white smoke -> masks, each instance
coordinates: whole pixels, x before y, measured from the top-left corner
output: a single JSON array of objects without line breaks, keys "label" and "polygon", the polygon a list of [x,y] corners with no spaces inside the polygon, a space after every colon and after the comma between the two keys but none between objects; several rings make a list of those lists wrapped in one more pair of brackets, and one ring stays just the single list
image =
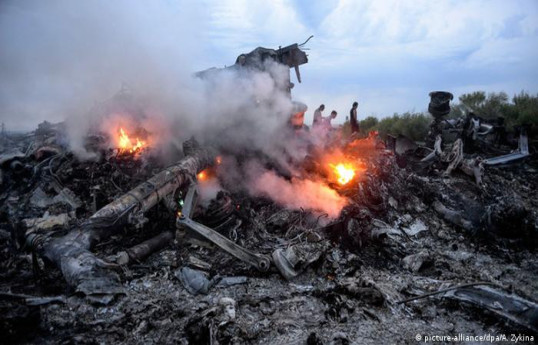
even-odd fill
[{"label": "white smoke", "polygon": [[347,203],[346,198],[342,197],[333,189],[320,180],[316,181],[307,179],[295,179],[287,180],[277,175],[272,171],[265,171],[251,180],[253,194],[256,195],[269,197],[281,205],[293,209],[307,209],[326,213],[330,218],[336,218]]},{"label": "white smoke", "polygon": [[[268,161],[292,175],[293,160],[303,159],[306,149],[300,141],[293,140],[285,129],[293,104],[285,90],[289,81],[289,68],[270,60],[264,62],[263,71],[246,68],[229,68],[202,78],[194,78],[193,73],[206,67],[209,62],[203,40],[204,24],[203,6],[190,1],[141,1],[115,0],[72,1],[66,0],[24,1],[3,1],[0,5],[0,84],[0,115],[9,127],[32,129],[41,121],[66,121],[71,150],[83,158],[92,158],[84,147],[85,136],[92,130],[99,130],[113,136],[120,126],[131,132],[140,126],[150,133],[152,146],[180,145],[182,141],[192,136],[206,144],[216,145],[231,156],[252,155],[262,166]],[[287,206],[320,209],[334,216],[343,206],[343,201],[333,192],[313,181],[283,180],[273,173],[250,174],[248,165],[236,163],[230,157],[227,169],[220,168],[222,179],[252,187],[249,191],[255,195],[264,194]],[[118,98],[111,99],[123,85],[128,85],[131,92],[119,93],[120,103],[132,97],[117,108]],[[222,65],[231,61],[220,61]]]},{"label": "white smoke", "polygon": [[[224,129],[229,130],[226,140],[242,144],[247,141],[258,148],[263,148],[272,142],[273,131],[285,121],[291,108],[291,102],[282,90],[287,86],[288,67],[269,62],[265,66],[266,71],[224,71],[207,80],[193,77],[193,73],[207,67],[203,35],[205,28],[204,6],[188,1],[164,1],[136,2],[125,0],[110,1],[100,0],[80,2],[66,0],[36,1],[3,1],[0,5],[0,75],[0,114],[9,129],[34,129],[38,122],[45,120],[52,122],[67,120],[71,142],[74,149],[82,150],[82,138],[91,127],[102,127],[102,112],[96,111],[103,102],[110,99],[123,85],[127,85],[143,106],[143,113],[136,116],[165,124],[155,126],[172,130],[168,139],[198,135],[211,139]],[[229,65],[230,61],[218,61]]]},{"label": "white smoke", "polygon": [[68,119],[73,138],[80,138],[92,124],[90,109],[112,96],[126,83],[138,94],[164,109],[170,110],[174,105],[181,104],[185,113],[195,109],[184,109],[197,94],[189,80],[196,61],[200,61],[201,49],[199,42],[204,30],[204,21],[200,6],[193,5],[190,1],[148,1],[140,2],[124,0],[110,1],[101,0],[85,1],[53,0],[49,1],[27,0],[7,1],[0,2],[0,85],[0,113],[7,127],[13,129],[34,129],[38,123],[46,119],[52,123]]}]

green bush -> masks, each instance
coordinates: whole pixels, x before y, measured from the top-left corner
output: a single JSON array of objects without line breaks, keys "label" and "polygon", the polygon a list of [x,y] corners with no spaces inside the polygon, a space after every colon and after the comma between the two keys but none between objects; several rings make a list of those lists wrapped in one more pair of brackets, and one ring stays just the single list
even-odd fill
[{"label": "green bush", "polygon": [[370,116],[361,121],[360,119],[359,124],[360,128],[362,132],[367,133],[371,131],[373,129],[378,125],[379,121],[376,117],[372,116]]},{"label": "green bush", "polygon": [[[359,121],[360,131],[362,137],[366,137],[370,131],[378,131],[382,137],[386,137],[387,133],[396,136],[400,134],[404,135],[413,140],[420,141],[424,139],[428,131],[429,125],[432,120],[431,116],[420,113],[405,113],[401,115],[395,114],[390,117],[383,118],[380,120],[373,116],[371,116]],[[351,134],[349,121],[343,124],[343,132],[345,136]]]},{"label": "green bush", "polygon": [[514,95],[511,102],[509,102],[509,96],[504,92],[486,94],[484,91],[477,91],[468,94],[464,94],[459,97],[459,104],[454,104],[452,108],[451,116],[461,116],[470,111],[485,119],[495,119],[499,117],[504,117],[506,125],[510,127],[515,125],[528,124],[538,125],[538,95],[531,95],[523,91],[519,95]]},{"label": "green bush", "polygon": [[[510,129],[513,125],[528,124],[538,127],[538,95],[532,95],[522,91],[519,95],[514,95],[510,103],[508,95],[504,92],[486,94],[483,90],[470,93],[459,96],[459,103],[452,103],[450,117],[454,118],[464,116],[471,111],[483,118],[491,120],[500,117],[505,117],[505,125]],[[388,134],[395,136],[401,134],[406,136],[415,141],[422,141],[426,137],[430,124],[434,118],[428,113],[413,113],[407,112],[401,115],[396,113],[392,116],[379,119],[373,116],[371,116],[359,121],[361,135],[366,136],[370,131],[375,130],[379,131],[380,135],[384,137]],[[350,135],[350,126],[348,121],[343,125],[344,135]]]},{"label": "green bush", "polygon": [[384,137],[388,134],[395,136],[400,135],[400,134],[408,137],[413,140],[420,141],[424,139],[428,131],[429,125],[432,120],[431,116],[421,113],[410,113],[408,112],[401,115],[395,114],[391,117],[380,119],[377,125],[372,128],[378,130],[383,137]]}]

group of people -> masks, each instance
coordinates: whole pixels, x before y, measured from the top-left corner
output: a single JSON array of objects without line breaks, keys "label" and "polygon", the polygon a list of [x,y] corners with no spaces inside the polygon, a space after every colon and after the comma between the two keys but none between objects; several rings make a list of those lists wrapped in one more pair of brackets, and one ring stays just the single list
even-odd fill
[{"label": "group of people", "polygon": [[[325,105],[321,104],[314,112],[313,123],[312,128],[314,129],[321,128],[327,130],[332,129],[331,120],[337,117],[337,113],[335,110],[331,111],[330,116],[326,117],[322,117],[322,113],[325,109]],[[359,131],[359,125],[357,115],[358,102],[354,102],[350,111],[350,116],[351,134],[358,133]]]},{"label": "group of people", "polygon": [[322,114],[325,108],[325,104],[322,104],[315,110],[313,118],[313,123],[312,127],[313,129],[321,127],[328,129],[332,128],[331,124],[331,120],[337,117],[337,112],[333,110],[330,116],[328,117],[323,117]]}]

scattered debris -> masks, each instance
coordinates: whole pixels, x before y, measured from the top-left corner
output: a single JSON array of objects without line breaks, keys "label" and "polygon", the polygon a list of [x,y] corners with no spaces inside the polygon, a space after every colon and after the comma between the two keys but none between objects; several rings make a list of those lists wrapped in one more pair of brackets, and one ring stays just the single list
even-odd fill
[{"label": "scattered debris", "polygon": [[138,262],[143,260],[153,253],[162,249],[166,246],[170,244],[174,237],[174,234],[171,232],[164,232],[152,238],[134,246],[130,248],[125,251],[119,252],[114,259],[115,262],[121,265],[126,265],[132,262]]},{"label": "scattered debris", "polygon": [[465,284],[448,288],[400,301],[397,303],[406,303],[433,296],[439,296],[460,302],[469,303],[481,308],[483,308],[506,319],[511,322],[515,323],[527,330],[533,332],[538,332],[538,304],[515,295],[504,292],[495,284],[484,282]]},{"label": "scattered debris", "polygon": [[538,304],[524,299],[515,295],[496,290],[488,286],[469,286],[451,290],[446,292],[443,297],[454,299],[463,302],[467,302],[475,305],[481,308],[484,308],[493,313],[501,316],[525,328],[534,333],[538,332]]},{"label": "scattered debris", "polygon": [[71,218],[68,214],[65,213],[57,215],[52,215],[46,214],[40,218],[35,218],[23,219],[22,222],[23,226],[26,228],[28,233],[43,232],[47,232],[54,229],[67,229]]},{"label": "scattered debris", "polygon": [[528,138],[526,132],[525,127],[521,127],[520,136],[518,142],[518,148],[515,152],[501,156],[490,158],[485,160],[484,163],[488,165],[493,165],[504,164],[520,159],[524,158],[530,155],[528,143]]},{"label": "scattered debris", "polygon": [[[98,132],[88,136],[89,147],[96,149],[95,160],[80,160],[61,144],[62,126],[43,122],[35,133],[14,138],[0,156],[0,327],[8,342],[110,342],[215,343],[346,343],[409,342],[417,333],[474,333],[536,332],[538,279],[535,252],[538,231],[536,162],[531,139],[521,135],[519,151],[507,158],[480,145],[495,130],[474,121],[467,136],[462,123],[442,119],[450,110],[451,93],[433,92],[430,110],[435,118],[428,148],[401,137],[391,138],[385,147],[375,132],[367,138],[346,140],[337,137],[307,150],[305,160],[288,160],[293,172],[267,157],[265,162],[277,178],[287,182],[307,176],[343,206],[331,215],[322,212],[323,194],[315,194],[317,207],[305,207],[276,202],[264,195],[253,195],[221,177],[231,165],[221,164],[225,153],[212,146],[202,147],[193,139],[186,141],[174,162],[163,162],[153,156],[143,131],[122,131],[129,141],[122,147],[102,146],[107,138]],[[234,68],[253,63],[263,53],[293,68],[306,62],[297,44],[277,50],[258,49],[239,58]],[[208,187],[210,180],[220,189],[202,201],[197,191]],[[234,164],[246,164],[256,152],[245,152],[244,156],[233,156]],[[448,124],[459,137],[450,141],[444,136]],[[442,296],[440,304],[424,297]],[[478,148],[469,150],[468,142],[475,140]],[[494,287],[468,285],[469,280]],[[473,304],[476,308],[460,308],[460,303]]]},{"label": "scattered debris", "polygon": [[426,266],[429,265],[429,266],[433,265],[433,261],[430,254],[425,250],[418,253],[410,255],[403,258],[403,267],[409,270],[414,273],[418,272]]},{"label": "scattered debris", "polygon": [[199,271],[191,269],[187,267],[183,267],[175,272],[175,276],[179,279],[187,291],[194,295],[199,294],[208,294],[211,287],[215,284],[215,280],[208,280],[205,274]]}]

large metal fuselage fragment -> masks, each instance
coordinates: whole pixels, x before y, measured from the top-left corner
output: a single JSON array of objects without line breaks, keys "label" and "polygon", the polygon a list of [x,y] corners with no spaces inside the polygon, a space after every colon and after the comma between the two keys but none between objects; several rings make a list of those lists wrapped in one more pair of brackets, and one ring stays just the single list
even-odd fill
[{"label": "large metal fuselage fragment", "polygon": [[215,155],[212,151],[199,148],[186,142],[184,146],[185,157],[176,164],[165,169],[154,176],[99,210],[78,228],[59,238],[53,238],[32,232],[27,234],[26,240],[29,245],[60,268],[68,284],[87,295],[113,295],[119,292],[119,281],[116,275],[107,268],[114,266],[97,258],[90,251],[93,245],[115,234],[117,229],[126,224],[137,224],[143,220],[144,213],[153,207],[160,201],[171,195],[179,188],[193,180],[198,172],[213,164],[215,160]]}]

